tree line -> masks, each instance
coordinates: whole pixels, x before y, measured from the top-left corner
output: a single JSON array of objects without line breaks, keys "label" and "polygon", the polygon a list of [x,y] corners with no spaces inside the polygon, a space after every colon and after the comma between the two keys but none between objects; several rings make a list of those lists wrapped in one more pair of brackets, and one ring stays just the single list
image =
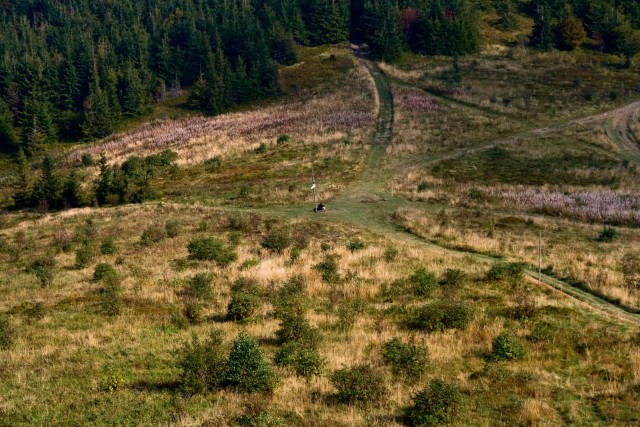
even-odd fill
[{"label": "tree line", "polygon": [[44,145],[60,140],[70,141],[99,139],[114,132],[123,122],[149,113],[154,102],[180,95],[183,87],[189,88],[187,106],[214,116],[238,104],[251,102],[278,93],[278,64],[296,63],[296,44],[318,45],[349,40],[368,43],[373,58],[394,61],[407,49],[422,54],[460,55],[476,51],[480,42],[479,24],[482,11],[496,9],[505,29],[517,27],[517,13],[530,15],[536,21],[530,44],[541,49],[574,49],[590,37],[600,50],[624,55],[629,66],[640,47],[640,4],[635,0],[540,0],[529,2],[513,0],[121,0],[116,2],[104,0],[18,0],[0,5],[0,152],[23,151],[29,156],[39,152]]}]

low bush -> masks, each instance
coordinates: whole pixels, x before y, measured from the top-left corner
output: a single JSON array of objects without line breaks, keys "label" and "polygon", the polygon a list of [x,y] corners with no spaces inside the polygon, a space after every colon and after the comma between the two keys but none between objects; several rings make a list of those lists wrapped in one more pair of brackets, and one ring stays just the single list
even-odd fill
[{"label": "low bush", "polygon": [[266,235],[261,244],[261,246],[271,252],[275,252],[281,254],[286,248],[290,246],[291,240],[286,232],[279,230],[272,230]]},{"label": "low bush", "polygon": [[277,139],[277,145],[283,145],[290,141],[290,136],[287,134],[281,134]]},{"label": "low bush", "polygon": [[209,273],[198,273],[187,280],[183,289],[181,292],[183,296],[199,300],[211,300],[213,297],[213,291],[211,286],[213,279],[213,275]]},{"label": "low bush", "polygon": [[523,359],[526,354],[525,346],[517,336],[511,331],[505,331],[493,340],[490,359],[494,361],[509,360],[516,360]]},{"label": "low bush", "polygon": [[174,238],[178,236],[180,233],[181,229],[181,225],[179,221],[174,219],[170,219],[172,220],[168,220],[165,224],[165,231],[166,237],[170,238]]},{"label": "low bush", "polygon": [[225,373],[224,381],[226,385],[238,391],[250,393],[257,392],[272,393],[278,383],[275,374],[265,358],[257,342],[244,332],[241,332],[234,342],[229,356]]},{"label": "low bush", "polygon": [[414,273],[409,279],[414,295],[421,297],[428,297],[432,295],[438,288],[438,284],[434,273],[430,272],[424,268],[418,268]]},{"label": "low bush", "polygon": [[96,264],[93,275],[93,280],[96,281],[100,281],[106,276],[110,274],[117,274],[114,268],[114,267],[107,263],[101,263],[97,265]]},{"label": "low bush", "polygon": [[347,249],[352,253],[356,252],[357,251],[362,250],[366,248],[366,243],[359,239],[355,239],[350,241],[347,245]]},{"label": "low bush", "polygon": [[327,254],[321,262],[313,266],[313,268],[320,273],[323,281],[329,283],[337,283],[340,279],[340,275],[338,269],[339,268],[337,260],[337,256],[333,255]]},{"label": "low bush", "polygon": [[46,309],[45,305],[41,302],[37,302],[31,307],[24,311],[24,315],[30,320],[40,320],[44,318],[46,314]]},{"label": "low bush", "polygon": [[226,370],[227,362],[222,345],[223,341],[223,336],[221,331],[215,331],[210,336],[203,344],[194,333],[191,343],[186,343],[179,352],[178,366],[180,370],[180,386],[182,391],[189,395],[220,389],[222,386]]},{"label": "low bush", "polygon": [[388,392],[383,375],[375,371],[370,365],[365,364],[334,371],[331,377],[331,382],[337,390],[336,398],[341,403],[347,404],[370,405],[383,405],[386,401]]},{"label": "low bush", "polygon": [[120,314],[122,310],[123,304],[121,293],[121,287],[120,278],[117,274],[111,273],[103,275],[100,280],[103,282],[104,286],[101,291],[101,304],[103,313],[109,316],[116,316]]},{"label": "low bush", "polygon": [[189,253],[189,258],[204,261],[214,261],[221,267],[226,267],[237,259],[237,254],[230,248],[226,247],[222,241],[212,237],[207,238],[196,238],[190,241],[187,248]]},{"label": "low bush", "polygon": [[498,262],[493,264],[487,275],[488,280],[503,281],[508,281],[513,282],[522,280],[524,273],[524,266],[520,263],[514,263]]},{"label": "low bush", "polygon": [[464,303],[451,301],[437,301],[420,308],[415,311],[408,322],[410,328],[422,330],[426,332],[438,332],[447,329],[457,329],[464,330],[473,318],[473,310]]},{"label": "low bush", "polygon": [[140,243],[144,246],[149,246],[155,243],[157,243],[165,239],[166,235],[164,228],[157,225],[152,225],[144,230],[141,236]]},{"label": "low bush", "polygon": [[222,163],[222,157],[220,156],[214,156],[204,162],[204,166],[206,171],[209,172],[213,172],[217,170],[221,167]]},{"label": "low bush", "polygon": [[243,291],[238,291],[233,293],[227,308],[227,319],[234,321],[247,321],[254,317],[259,307],[261,306],[262,302],[259,296]]},{"label": "low bush", "polygon": [[393,375],[407,380],[413,382],[420,380],[428,368],[429,360],[428,348],[424,347],[419,347],[413,344],[404,344],[397,337],[383,344],[382,355],[384,361],[391,366]]},{"label": "low bush", "polygon": [[395,261],[395,258],[396,260],[398,254],[398,250],[394,247],[387,247],[385,250],[383,257],[384,257],[385,262],[389,263]]},{"label": "low bush", "polygon": [[359,316],[365,314],[366,310],[366,303],[360,299],[357,299],[343,302],[338,309],[338,321],[337,326],[339,330],[346,331],[351,330],[355,324]]},{"label": "low bush", "polygon": [[196,325],[202,323],[204,320],[204,308],[203,304],[199,301],[194,299],[185,299],[183,303],[183,311],[182,313],[184,318],[189,324]]},{"label": "low bush", "polygon": [[89,265],[97,256],[97,252],[94,246],[90,244],[85,244],[76,250],[75,257],[75,267],[78,269],[83,269],[89,266]]},{"label": "low bush", "polygon": [[619,236],[617,231],[615,228],[607,226],[601,231],[597,239],[600,242],[610,243],[617,239]]},{"label": "low bush", "polygon": [[326,364],[326,360],[321,356],[316,346],[310,345],[306,342],[300,341],[290,341],[283,344],[276,354],[274,360],[276,364],[290,367],[295,371],[296,375],[308,379],[321,374]]},{"label": "low bush", "polygon": [[0,317],[0,350],[7,350],[13,347],[15,341],[15,337],[16,333],[15,330],[11,324],[8,319]]},{"label": "low bush", "polygon": [[116,254],[120,251],[112,238],[107,238],[102,241],[100,246],[100,250],[103,255],[114,255]]},{"label": "low bush", "polygon": [[283,344],[289,342],[297,342],[304,343],[311,347],[317,347],[322,340],[322,336],[319,329],[310,325],[306,319],[301,315],[292,314],[281,317],[280,320],[280,328],[276,331],[276,335],[280,344]]},{"label": "low bush", "polygon": [[451,296],[455,296],[459,290],[463,288],[467,281],[468,280],[467,275],[463,270],[457,269],[447,269],[440,278],[439,282],[445,294]]},{"label": "low bush", "polygon": [[431,380],[427,386],[413,396],[413,404],[407,409],[405,417],[405,425],[416,427],[423,426],[435,426],[448,424],[454,419],[457,413],[462,397],[457,387],[437,378]]}]

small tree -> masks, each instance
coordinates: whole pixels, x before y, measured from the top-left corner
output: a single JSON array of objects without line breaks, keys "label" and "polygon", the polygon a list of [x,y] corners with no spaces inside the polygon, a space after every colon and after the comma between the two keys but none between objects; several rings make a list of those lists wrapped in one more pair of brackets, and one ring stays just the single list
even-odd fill
[{"label": "small tree", "polygon": [[188,246],[189,257],[193,259],[207,261],[214,261],[221,267],[226,267],[237,259],[237,254],[230,248],[226,247],[222,241],[212,237],[207,238],[196,238],[191,240]]},{"label": "small tree", "polygon": [[397,337],[384,344],[382,351],[382,356],[385,362],[392,366],[392,374],[406,379],[412,382],[419,380],[426,371],[429,363],[428,348],[419,347],[413,344],[404,344]]},{"label": "small tree", "polygon": [[228,359],[228,363],[225,375],[225,384],[239,391],[250,393],[257,392],[272,393],[277,384],[276,377],[272,369],[267,362],[257,342],[244,332],[241,332],[234,342]]},{"label": "small tree", "polygon": [[435,426],[448,424],[456,416],[459,405],[462,399],[459,391],[456,387],[436,378],[430,381],[427,387],[417,393],[413,397],[413,405],[406,410],[405,423],[410,426]]},{"label": "small tree", "polygon": [[518,360],[524,358],[526,351],[524,345],[514,333],[510,331],[505,331],[495,338],[492,345],[491,359],[495,361],[506,360]]},{"label": "small tree", "polygon": [[435,274],[421,267],[416,270],[413,275],[409,279],[412,286],[413,292],[416,296],[423,297],[429,297],[437,290],[438,286]]},{"label": "small tree", "polygon": [[193,335],[191,343],[186,343],[180,351],[178,366],[181,370],[180,377],[181,388],[183,392],[191,395],[221,388],[226,370],[227,361],[223,351],[223,335],[221,331],[214,331],[206,342],[201,343],[196,335]]},{"label": "small tree", "polygon": [[370,365],[364,364],[348,368],[337,370],[331,375],[331,382],[337,390],[337,398],[341,403],[350,404],[369,405],[374,404],[383,405],[386,401],[388,392],[383,375],[375,371]]}]

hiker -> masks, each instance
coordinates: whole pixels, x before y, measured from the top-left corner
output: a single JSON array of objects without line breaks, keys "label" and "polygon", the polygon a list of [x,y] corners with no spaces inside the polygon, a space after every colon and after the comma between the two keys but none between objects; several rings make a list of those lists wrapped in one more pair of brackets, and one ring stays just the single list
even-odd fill
[{"label": "hiker", "polygon": [[324,212],[326,209],[325,205],[321,203],[317,206],[317,207],[316,211],[319,212]]}]

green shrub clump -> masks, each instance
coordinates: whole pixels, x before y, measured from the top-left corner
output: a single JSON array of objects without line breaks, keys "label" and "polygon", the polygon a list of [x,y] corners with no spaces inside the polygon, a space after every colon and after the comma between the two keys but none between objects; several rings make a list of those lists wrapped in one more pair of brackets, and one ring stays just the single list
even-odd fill
[{"label": "green shrub clump", "polygon": [[283,231],[278,231],[272,230],[266,235],[261,244],[261,246],[271,252],[282,253],[286,248],[290,246],[291,240],[287,234]]},{"label": "green shrub clump", "polygon": [[430,381],[427,387],[417,393],[413,396],[413,405],[407,409],[405,419],[405,424],[409,426],[419,427],[420,426],[434,426],[445,425],[452,421],[455,417],[462,398],[458,389],[453,385],[449,384],[442,380],[437,378]]},{"label": "green shrub clump", "polygon": [[213,291],[211,286],[213,279],[213,275],[209,273],[199,273],[188,279],[182,291],[182,295],[188,298],[192,298],[198,300],[211,300],[213,297]]},{"label": "green shrub clump", "polygon": [[4,318],[0,318],[0,350],[7,350],[13,347],[15,339],[15,331],[8,319]]},{"label": "green shrub clump", "polygon": [[120,251],[112,238],[107,238],[102,241],[100,248],[101,253],[104,255],[114,255],[116,254]]},{"label": "green shrub clump", "polygon": [[369,405],[374,404],[382,405],[386,401],[388,392],[383,375],[376,371],[369,364],[365,364],[334,371],[331,377],[331,382],[338,391],[336,397],[339,402],[347,404]]},{"label": "green shrub clump", "polygon": [[617,239],[619,236],[617,231],[615,228],[607,226],[601,231],[597,240],[600,242],[610,243]]},{"label": "green shrub clump", "polygon": [[274,359],[276,364],[284,366],[289,366],[295,371],[296,375],[308,379],[321,374],[326,364],[326,360],[321,356],[316,345],[309,345],[309,343],[304,341],[290,341],[284,343],[277,352]]},{"label": "green shrub clump", "polygon": [[498,262],[493,264],[491,268],[487,274],[487,278],[491,280],[500,281],[508,281],[513,282],[522,280],[524,273],[524,266],[519,263],[514,263]]},{"label": "green shrub clump", "polygon": [[85,244],[76,250],[75,257],[75,267],[78,269],[83,269],[89,266],[89,265],[97,256],[95,248],[90,244]]},{"label": "green shrub clump", "polygon": [[419,347],[413,344],[404,344],[397,337],[387,342],[383,345],[382,355],[384,361],[392,367],[392,372],[395,376],[403,378],[413,382],[420,380],[426,371],[429,363],[429,358],[428,349],[424,347]]},{"label": "green shrub clump", "polygon": [[439,282],[445,294],[452,296],[456,294],[467,282],[467,274],[463,270],[457,269],[447,269],[440,278]]},{"label": "green shrub clump", "polygon": [[451,301],[438,301],[424,306],[418,309],[413,315],[409,322],[408,326],[414,329],[419,329],[428,332],[438,332],[447,329],[457,329],[464,330],[473,318],[473,310],[463,303]]},{"label": "green shrub clump", "polygon": [[105,278],[110,275],[118,275],[114,267],[107,263],[101,263],[95,266],[93,277],[93,281],[101,281]]},{"label": "green shrub clump", "polygon": [[233,292],[232,297],[227,308],[227,319],[234,321],[248,321],[254,316],[258,308],[261,306],[262,302],[259,296],[243,290]]},{"label": "green shrub clump", "polygon": [[523,359],[526,353],[525,347],[521,340],[511,331],[505,331],[493,340],[492,346],[492,350],[490,358],[494,361],[509,360],[516,360]]},{"label": "green shrub clump", "polygon": [[313,268],[319,272],[323,281],[329,283],[337,283],[340,279],[340,275],[338,270],[338,266],[337,257],[334,255],[327,254],[322,261],[314,266]]},{"label": "green shrub clump", "polygon": [[357,251],[362,250],[366,248],[366,243],[359,239],[355,239],[350,241],[347,245],[348,250],[352,253],[356,252]]},{"label": "green shrub clump", "polygon": [[166,237],[170,238],[174,238],[178,236],[180,233],[181,229],[181,225],[179,221],[174,219],[170,219],[172,220],[168,220],[165,224],[165,231]]},{"label": "green shrub clump", "polygon": [[104,268],[106,272],[102,275],[99,271],[100,280],[104,285],[100,292],[102,309],[103,313],[109,316],[116,316],[120,314],[122,310],[123,304],[121,293],[121,280],[116,271],[112,268],[106,268],[102,267],[101,270]]},{"label": "green shrub clump", "polygon": [[366,303],[360,299],[355,299],[353,300],[343,302],[338,309],[338,319],[337,328],[343,331],[348,331],[352,329],[356,322],[358,317],[366,313]]},{"label": "green shrub clump", "polygon": [[428,297],[432,295],[438,288],[438,284],[434,273],[430,272],[424,268],[418,268],[414,273],[409,279],[414,295],[421,297]]},{"label": "green shrub clump", "polygon": [[233,344],[231,351],[229,355],[227,368],[225,374],[225,384],[230,387],[236,390],[249,393],[257,392],[270,393],[274,390],[277,384],[277,379],[274,372],[267,362],[257,342],[244,332],[241,332]]},{"label": "green shrub clump", "polygon": [[212,237],[207,238],[196,238],[190,241],[187,248],[189,253],[189,258],[204,261],[214,261],[221,267],[226,267],[237,259],[237,254],[230,248],[226,247],[222,241]]},{"label": "green shrub clump", "polygon": [[223,385],[227,362],[222,346],[223,340],[223,334],[219,331],[215,331],[210,336],[203,344],[194,333],[191,343],[186,343],[184,347],[180,350],[178,365],[181,371],[180,376],[180,385],[183,392],[189,395],[211,391],[220,389]]},{"label": "green shrub clump", "polygon": [[157,225],[152,225],[145,229],[142,233],[140,243],[144,246],[149,246],[155,243],[162,241],[166,236],[165,229]]}]

